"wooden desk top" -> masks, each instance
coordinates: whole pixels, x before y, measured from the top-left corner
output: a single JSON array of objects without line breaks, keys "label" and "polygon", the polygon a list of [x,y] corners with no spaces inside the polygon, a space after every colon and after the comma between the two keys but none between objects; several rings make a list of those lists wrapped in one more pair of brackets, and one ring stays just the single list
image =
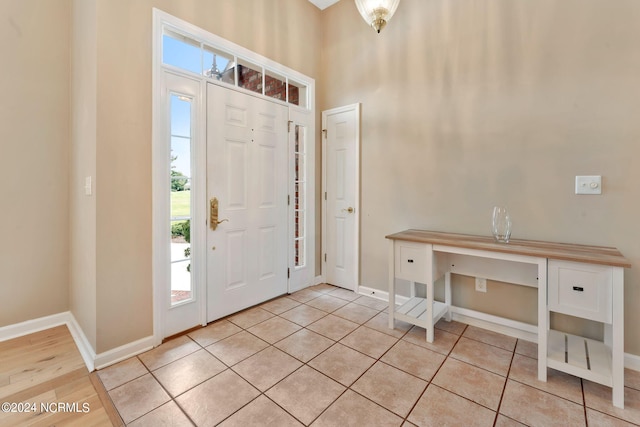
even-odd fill
[{"label": "wooden desk top", "polygon": [[385,236],[387,239],[407,241],[465,248],[515,254],[537,257],[620,267],[631,268],[631,263],[616,248],[606,247],[527,240],[513,239],[506,243],[498,243],[491,237],[429,231],[424,230],[411,229]]}]

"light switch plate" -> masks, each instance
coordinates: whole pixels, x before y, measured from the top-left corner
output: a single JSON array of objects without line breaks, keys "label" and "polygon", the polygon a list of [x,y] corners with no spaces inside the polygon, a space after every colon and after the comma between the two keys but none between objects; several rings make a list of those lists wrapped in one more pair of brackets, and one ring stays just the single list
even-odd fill
[{"label": "light switch plate", "polygon": [[85,195],[87,196],[91,196],[92,194],[92,178],[91,176],[87,176],[85,179],[85,187],[84,185]]},{"label": "light switch plate", "polygon": [[575,185],[575,194],[591,195],[595,195],[602,194],[602,185],[601,176],[576,176]]}]

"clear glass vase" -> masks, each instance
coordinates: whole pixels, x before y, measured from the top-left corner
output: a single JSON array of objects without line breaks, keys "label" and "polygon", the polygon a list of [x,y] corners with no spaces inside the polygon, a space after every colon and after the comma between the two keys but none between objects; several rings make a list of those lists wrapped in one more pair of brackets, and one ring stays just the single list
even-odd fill
[{"label": "clear glass vase", "polygon": [[492,232],[493,236],[497,242],[508,243],[511,235],[511,231],[512,223],[511,218],[506,208],[497,206],[493,208],[492,225]]}]

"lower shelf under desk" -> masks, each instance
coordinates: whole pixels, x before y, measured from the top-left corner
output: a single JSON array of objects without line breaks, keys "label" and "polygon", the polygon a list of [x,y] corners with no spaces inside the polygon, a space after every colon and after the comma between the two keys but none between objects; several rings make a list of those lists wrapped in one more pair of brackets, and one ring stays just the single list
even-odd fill
[{"label": "lower shelf under desk", "polygon": [[[412,297],[405,303],[395,309],[394,318],[427,329],[427,307],[425,298]],[[446,304],[434,300],[433,307],[433,325],[447,312],[448,308]]]},{"label": "lower shelf under desk", "polygon": [[[393,328],[395,319],[426,328],[426,342],[434,341],[434,323],[446,313],[448,318],[453,310],[441,303],[433,302],[433,306],[428,306],[424,298],[412,298],[396,310],[396,279],[427,285],[425,296],[431,305],[434,296],[433,289],[436,278],[445,275],[445,302],[452,307],[450,275],[457,272],[475,277],[528,286],[537,287],[537,324],[533,333],[537,333],[538,349],[538,380],[546,381],[548,367],[611,387],[613,405],[624,409],[624,268],[631,268],[631,263],[615,248],[529,240],[513,239],[507,244],[497,242],[491,237],[411,229],[385,236],[389,241],[389,327]],[[605,331],[605,343],[560,333],[549,329],[549,315],[554,311],[607,324]],[[578,296],[570,293],[588,291]],[[427,311],[433,314],[433,319],[427,317]]]},{"label": "lower shelf under desk", "polygon": [[606,345],[602,342],[553,330],[549,330],[548,337],[547,366],[554,369],[611,387],[612,385],[612,363],[611,348]]}]

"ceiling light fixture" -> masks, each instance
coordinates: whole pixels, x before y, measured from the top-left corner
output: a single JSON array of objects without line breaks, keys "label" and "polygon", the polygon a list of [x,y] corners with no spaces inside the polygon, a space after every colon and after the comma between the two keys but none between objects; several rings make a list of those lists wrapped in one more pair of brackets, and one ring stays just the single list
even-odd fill
[{"label": "ceiling light fixture", "polygon": [[359,12],[365,21],[379,33],[384,28],[395,12],[399,4],[400,0],[355,0],[355,3]]}]

